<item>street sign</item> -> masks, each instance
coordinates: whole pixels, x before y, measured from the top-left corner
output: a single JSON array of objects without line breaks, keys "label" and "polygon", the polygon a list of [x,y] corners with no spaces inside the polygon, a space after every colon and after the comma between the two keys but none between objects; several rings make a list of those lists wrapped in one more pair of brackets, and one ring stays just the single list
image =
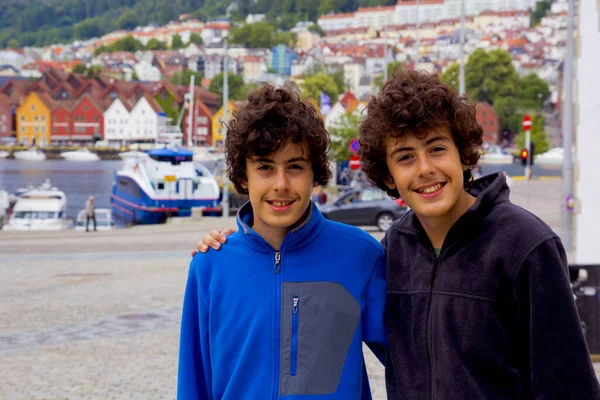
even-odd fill
[{"label": "street sign", "polygon": [[530,130],[532,125],[532,121],[530,116],[529,115],[525,115],[523,121],[523,129],[526,131]]},{"label": "street sign", "polygon": [[177,181],[177,179],[175,175],[165,175],[164,177],[164,181],[167,182],[173,182]]},{"label": "street sign", "polygon": [[355,155],[358,153],[359,147],[359,140],[356,138],[355,138],[351,140],[350,143],[349,147],[351,152]]},{"label": "street sign", "polygon": [[358,170],[360,167],[360,157],[356,155],[354,155],[350,157],[349,161],[349,165],[351,170]]}]

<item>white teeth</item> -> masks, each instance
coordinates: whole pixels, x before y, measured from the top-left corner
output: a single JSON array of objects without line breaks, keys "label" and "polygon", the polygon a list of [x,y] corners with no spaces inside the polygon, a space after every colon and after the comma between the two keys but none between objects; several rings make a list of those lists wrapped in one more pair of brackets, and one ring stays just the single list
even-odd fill
[{"label": "white teeth", "polygon": [[442,186],[442,184],[441,183],[437,183],[439,184],[422,189],[419,190],[420,193],[427,194],[433,193],[440,189]]}]

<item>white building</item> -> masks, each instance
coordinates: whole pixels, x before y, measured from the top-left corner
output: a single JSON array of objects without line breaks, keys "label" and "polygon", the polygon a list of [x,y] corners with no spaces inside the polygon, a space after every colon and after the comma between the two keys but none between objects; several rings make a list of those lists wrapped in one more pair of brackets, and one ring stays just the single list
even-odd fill
[{"label": "white building", "polygon": [[355,12],[355,27],[373,27],[378,30],[381,30],[384,26],[393,25],[395,22],[395,14],[396,6],[380,6],[376,7],[360,8]]},{"label": "white building", "polygon": [[[536,0],[465,0],[465,14],[470,16],[477,15],[483,11],[487,10],[494,11],[499,11],[530,10],[535,8]],[[444,5],[444,18],[458,18],[461,14],[461,0],[445,0]]]},{"label": "white building", "polygon": [[122,144],[133,139],[133,121],[131,121],[129,109],[124,105],[121,99],[117,98],[111,104],[103,114],[104,120],[104,140],[110,143]]},{"label": "white building", "polygon": [[347,85],[350,92],[358,93],[361,79],[365,73],[365,59],[357,59],[350,63],[344,64],[343,68],[344,76],[344,81]]},{"label": "white building", "polygon": [[325,31],[333,30],[337,30],[355,27],[355,17],[354,13],[342,13],[338,14],[329,14],[323,15],[319,18],[317,22],[320,27]]},{"label": "white building", "polygon": [[161,73],[159,69],[146,60],[143,60],[134,65],[134,70],[137,76],[140,81],[148,81],[152,82],[161,80]]},{"label": "white building", "polygon": [[410,23],[415,23],[417,20],[417,13],[421,22],[426,21],[438,21],[443,19],[444,11],[444,0],[420,0],[418,7],[416,1],[401,1],[395,6],[394,15],[394,25],[400,25]]},{"label": "white building", "polygon": [[130,113],[130,120],[132,124],[130,127],[132,130],[132,140],[154,140],[158,138],[158,132],[159,126],[165,125],[166,121],[166,115],[158,105],[155,100],[149,97],[141,97],[132,109]]}]

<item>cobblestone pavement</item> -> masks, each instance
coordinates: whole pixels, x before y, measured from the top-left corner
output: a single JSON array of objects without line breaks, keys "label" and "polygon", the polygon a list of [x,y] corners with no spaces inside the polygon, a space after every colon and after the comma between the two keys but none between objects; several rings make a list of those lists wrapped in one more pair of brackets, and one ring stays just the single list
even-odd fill
[{"label": "cobblestone pavement", "polygon": [[[179,327],[182,297],[190,259],[189,253],[194,244],[209,228],[234,226],[234,219],[205,219],[198,222],[175,221],[165,226],[139,227],[111,232],[86,233],[72,232],[50,233],[0,233],[0,378],[0,400],[126,399],[174,399],[175,393]],[[375,400],[385,400],[383,368],[370,352],[365,350]],[[539,198],[524,196],[518,181],[513,201],[535,205],[538,214],[552,225],[554,205],[540,202]],[[369,230],[378,240],[382,235],[379,231]]]}]

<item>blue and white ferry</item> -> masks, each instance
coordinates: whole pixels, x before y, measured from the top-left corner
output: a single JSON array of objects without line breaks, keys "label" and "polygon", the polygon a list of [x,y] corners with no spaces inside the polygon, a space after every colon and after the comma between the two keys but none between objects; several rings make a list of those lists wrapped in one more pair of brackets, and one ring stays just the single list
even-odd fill
[{"label": "blue and white ferry", "polygon": [[192,209],[198,207],[213,208],[218,206],[220,194],[220,190],[217,182],[209,170],[200,164],[193,162],[193,152],[182,148],[166,146],[162,148],[156,148],[144,153],[140,152],[134,157],[126,157],[123,161],[123,167],[116,172],[111,197],[111,207],[113,214],[133,224],[154,224],[163,222],[170,216],[186,217],[191,215]]}]

